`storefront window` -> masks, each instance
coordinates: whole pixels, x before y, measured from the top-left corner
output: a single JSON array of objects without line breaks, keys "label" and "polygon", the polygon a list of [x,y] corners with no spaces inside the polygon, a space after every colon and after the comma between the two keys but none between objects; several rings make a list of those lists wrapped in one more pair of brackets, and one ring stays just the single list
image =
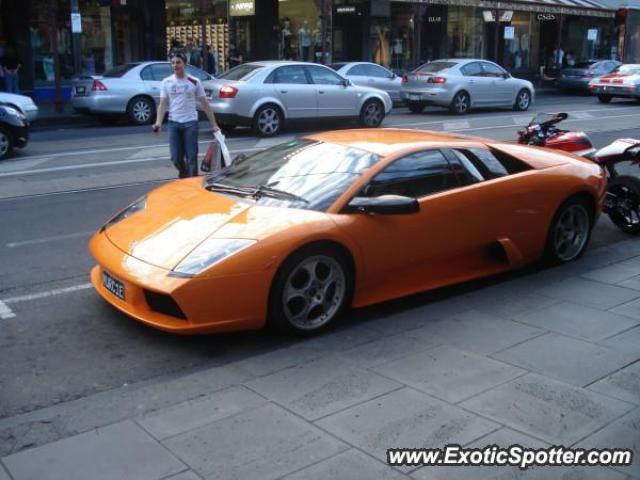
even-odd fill
[{"label": "storefront window", "polygon": [[215,69],[207,64],[211,74],[228,69],[229,31],[227,20],[227,1],[205,0],[165,0],[166,18],[167,53],[176,49],[183,50],[187,55],[188,62],[201,68],[204,66],[202,20],[205,24],[205,35],[204,44],[210,46],[214,57]]},{"label": "storefront window", "polygon": [[512,18],[510,25],[506,26],[502,29],[504,42],[504,47],[502,61],[502,66],[510,71],[516,72],[536,68],[532,65],[531,44],[532,33],[531,22],[532,13],[526,12],[514,12]]},{"label": "storefront window", "polygon": [[571,52],[572,56],[577,60],[598,59],[606,59],[610,58],[611,53],[610,49],[611,45],[610,36],[610,20],[596,17],[579,17],[571,16],[566,19],[566,39],[563,47],[566,53]]},{"label": "storefront window", "polygon": [[[321,13],[315,0],[297,0],[293,1],[279,2],[278,11],[280,22],[279,49],[279,58],[289,60],[312,61],[321,62],[322,50],[322,26]],[[331,34],[328,30],[325,35],[327,43],[325,49],[326,53],[331,52]],[[342,45],[341,38],[335,41]]]},{"label": "storefront window", "polygon": [[447,29],[448,57],[453,58],[485,58],[485,49],[484,40],[485,36],[484,23],[481,10],[476,8],[453,6],[449,6],[447,22]]},{"label": "storefront window", "polygon": [[414,6],[409,4],[391,4],[391,24],[389,29],[381,32],[386,40],[388,47],[380,51],[389,55],[382,60],[381,64],[397,72],[401,72],[412,67],[412,61],[413,55],[415,26],[414,21]]},{"label": "storefront window", "polygon": [[36,84],[40,84],[54,81],[54,54],[56,47],[53,42],[56,42],[60,63],[60,74],[63,79],[71,79],[74,75],[74,66],[69,15],[69,0],[57,2],[57,11],[51,12],[50,7],[52,3],[47,0],[34,0],[31,5],[30,36],[32,63],[33,70],[32,75]]}]

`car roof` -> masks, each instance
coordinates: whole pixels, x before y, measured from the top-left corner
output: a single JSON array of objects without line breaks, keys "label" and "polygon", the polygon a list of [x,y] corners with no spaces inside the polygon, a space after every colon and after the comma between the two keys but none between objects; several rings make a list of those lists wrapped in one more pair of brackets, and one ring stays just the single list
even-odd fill
[{"label": "car roof", "polygon": [[460,143],[471,142],[478,145],[485,144],[483,139],[471,136],[430,131],[389,128],[379,128],[375,129],[345,130],[333,131],[310,135],[306,137],[314,140],[345,145],[364,150],[383,156],[387,156],[409,150],[421,148],[448,146],[452,142]]}]

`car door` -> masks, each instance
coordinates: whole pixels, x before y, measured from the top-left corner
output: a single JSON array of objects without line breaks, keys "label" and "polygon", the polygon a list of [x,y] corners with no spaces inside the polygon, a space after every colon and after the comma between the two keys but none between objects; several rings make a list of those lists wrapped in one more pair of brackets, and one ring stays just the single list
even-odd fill
[{"label": "car door", "polygon": [[490,94],[486,100],[486,104],[498,105],[511,104],[515,103],[516,91],[516,87],[510,76],[508,76],[507,72],[497,65],[485,61],[480,62],[484,72],[484,76],[487,80]]},{"label": "car door", "polygon": [[157,104],[159,104],[161,84],[163,79],[173,74],[173,71],[169,63],[154,63],[156,64],[151,64],[141,70],[141,77],[144,83],[144,91],[152,96]]},{"label": "car door", "polygon": [[318,116],[323,117],[335,117],[356,116],[359,112],[359,98],[356,89],[351,85],[345,85],[344,79],[328,68],[317,65],[308,65],[304,67],[309,74],[311,80],[315,87],[318,109]]},{"label": "car door", "polygon": [[378,215],[349,214],[347,232],[359,246],[366,270],[361,277],[367,279],[360,289],[372,297],[367,300],[388,298],[422,290],[446,283],[466,268],[466,263],[474,250],[476,237],[469,234],[465,226],[472,220],[470,212],[459,206],[457,191],[460,185],[456,172],[440,149],[430,149],[405,156],[393,162],[376,175],[357,196],[375,197],[383,195],[401,195],[417,198],[421,210],[416,214]]},{"label": "car door", "polygon": [[486,104],[487,100],[490,96],[491,79],[484,76],[484,72],[481,66],[480,62],[471,62],[462,66],[460,70],[462,74],[463,82],[462,88],[466,89],[471,97],[472,105],[481,105]]},{"label": "car door", "polygon": [[365,64],[364,67],[367,78],[373,80],[370,85],[385,91],[388,93],[393,101],[400,101],[400,95],[401,79],[392,72],[378,65],[372,64]]},{"label": "car door", "polygon": [[271,83],[271,89],[274,96],[279,99],[286,110],[288,118],[312,118],[318,116],[318,111],[316,86],[310,83],[307,73],[302,65],[287,65],[276,68],[268,78],[266,83]]}]

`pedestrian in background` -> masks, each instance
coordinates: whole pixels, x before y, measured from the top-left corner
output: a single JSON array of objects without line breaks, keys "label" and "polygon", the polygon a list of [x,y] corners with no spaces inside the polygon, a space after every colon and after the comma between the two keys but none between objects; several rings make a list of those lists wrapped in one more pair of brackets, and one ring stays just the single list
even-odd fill
[{"label": "pedestrian in background", "polygon": [[219,129],[213,113],[207,101],[202,83],[196,78],[187,75],[185,70],[187,61],[186,55],[181,52],[175,52],[170,59],[174,74],[164,79],[162,83],[156,121],[152,127],[154,132],[159,132],[166,112],[170,112],[168,125],[171,160],[179,172],[179,178],[198,176],[198,112],[196,106],[197,101],[205,113],[215,134]]},{"label": "pedestrian in background", "polygon": [[0,68],[3,70],[4,78],[5,90],[10,93],[19,94],[18,79],[18,73],[21,66],[21,62],[13,48],[8,48],[5,55],[1,60]]}]

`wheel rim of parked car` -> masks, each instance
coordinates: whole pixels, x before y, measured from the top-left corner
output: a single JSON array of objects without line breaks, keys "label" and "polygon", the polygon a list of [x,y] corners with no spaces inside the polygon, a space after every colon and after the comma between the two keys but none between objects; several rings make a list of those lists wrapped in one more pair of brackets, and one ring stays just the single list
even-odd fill
[{"label": "wheel rim of parked car", "polygon": [[293,270],[287,279],[283,293],[284,311],[288,321],[294,326],[302,330],[313,330],[321,327],[333,319],[340,307],[344,299],[346,290],[346,282],[344,270],[338,261],[327,255],[317,255],[305,259]]},{"label": "wheel rim of parked car", "polygon": [[373,101],[366,105],[364,113],[364,122],[366,126],[372,126],[374,127],[379,125],[382,119],[382,108],[377,102]]},{"label": "wheel rim of parked car", "polygon": [[569,261],[577,257],[582,251],[588,239],[590,224],[589,215],[584,207],[578,203],[570,206],[562,212],[555,225],[554,238],[555,251],[560,259],[564,261]]},{"label": "wheel rim of parked car", "polygon": [[9,149],[9,139],[7,135],[2,131],[0,129],[0,157],[2,157],[6,155]]},{"label": "wheel rim of parked car", "polygon": [[258,127],[261,132],[265,134],[272,134],[278,130],[280,122],[279,113],[273,108],[266,108],[259,113],[258,120]]},{"label": "wheel rim of parked car", "polygon": [[133,113],[134,117],[137,121],[142,123],[150,120],[151,114],[151,108],[147,101],[143,100],[138,100],[140,101],[135,102],[133,108]]},{"label": "wheel rim of parked car", "polygon": [[465,113],[468,109],[468,98],[466,94],[462,93],[460,93],[455,97],[454,104],[454,109],[459,113]]},{"label": "wheel rim of parked car", "polygon": [[520,109],[525,110],[528,108],[530,101],[530,96],[528,92],[524,91],[519,94],[518,99],[518,105]]}]

